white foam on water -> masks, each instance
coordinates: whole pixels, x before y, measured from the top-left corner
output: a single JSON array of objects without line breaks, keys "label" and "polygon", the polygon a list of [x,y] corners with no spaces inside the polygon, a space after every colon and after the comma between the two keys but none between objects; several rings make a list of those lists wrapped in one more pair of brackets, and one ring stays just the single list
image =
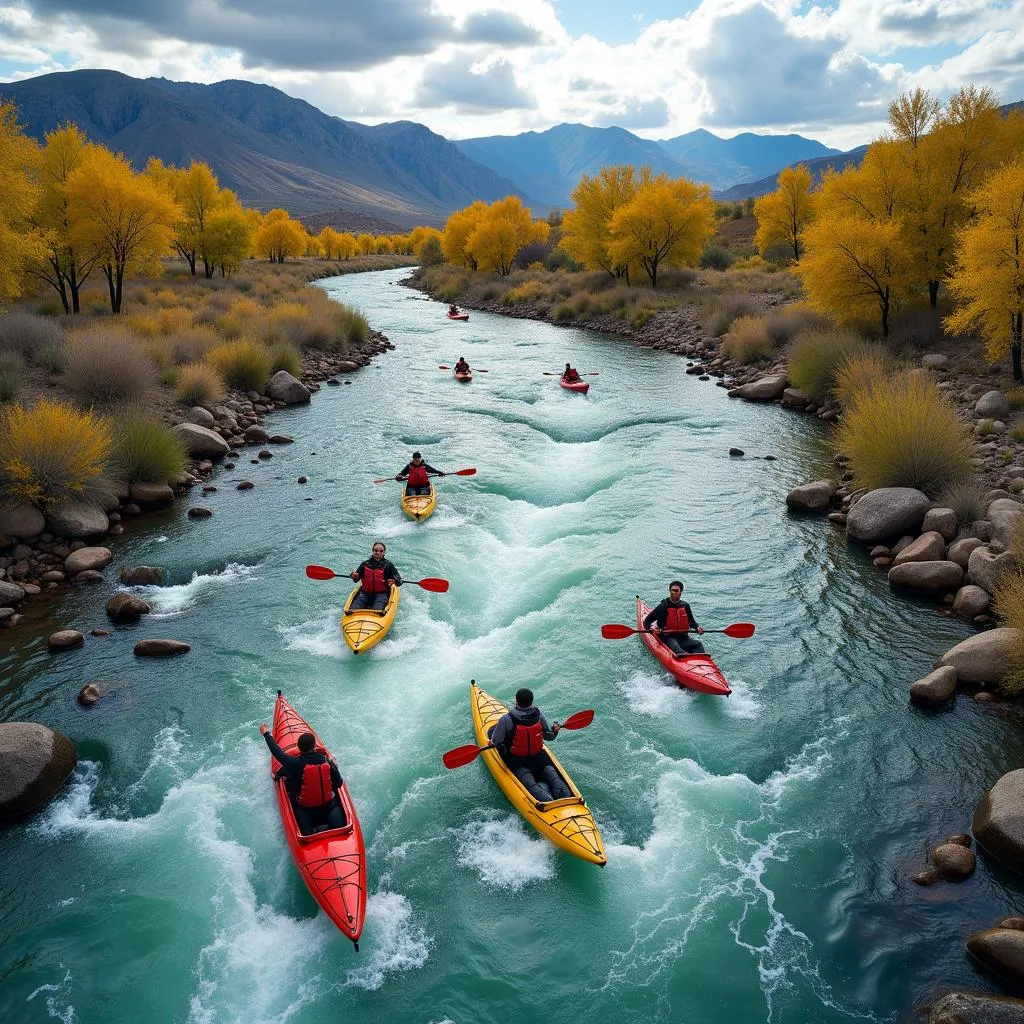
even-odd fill
[{"label": "white foam on water", "polygon": [[362,942],[366,942],[370,962],[346,973],[344,986],[366,989],[372,991],[380,988],[389,974],[423,968],[428,960],[432,939],[416,921],[411,904],[405,896],[398,893],[384,891],[369,896]]},{"label": "white foam on water", "polygon": [[761,705],[755,696],[750,684],[741,679],[728,678],[728,681],[733,693],[725,700],[725,710],[731,718],[750,720],[760,718],[762,711]]},{"label": "white foam on water", "polygon": [[181,758],[185,733],[181,726],[173,725],[159,730],[154,741],[154,747],[147,765],[141,776],[127,788],[126,795],[130,798],[145,792],[154,784],[158,784],[161,777],[169,777],[174,783],[180,783],[185,776],[181,768]]},{"label": "white foam on water", "polygon": [[459,529],[470,523],[470,517],[445,504],[445,495],[439,495],[439,501],[436,510],[427,520],[420,522],[410,519],[400,511],[383,513],[364,525],[361,532],[367,535],[387,541],[401,537],[415,536],[417,532],[425,530],[439,532]]},{"label": "white foam on water", "polygon": [[670,683],[666,675],[640,671],[636,671],[629,678],[618,683],[618,688],[625,698],[628,707],[634,714],[651,718],[666,718],[675,713],[680,713],[686,710],[692,696],[679,688],[675,683]]},{"label": "white foam on water", "polygon": [[45,998],[46,1011],[49,1019],[60,1021],[64,1024],[74,1024],[77,1020],[75,1009],[70,1000],[70,993],[72,978],[71,972],[68,970],[59,984],[45,984],[38,987],[27,997],[26,1002],[31,1002],[41,995]]},{"label": "white foam on water", "polygon": [[257,580],[258,567],[235,563],[231,563],[218,572],[207,574],[194,573],[190,582],[171,586],[139,586],[131,588],[154,609],[148,618],[158,619],[176,616],[193,607],[208,594],[219,589],[245,582],[253,582]]},{"label": "white foam on water", "polygon": [[458,863],[476,872],[483,884],[497,888],[518,890],[527,885],[555,877],[555,847],[548,841],[528,831],[524,822],[515,813],[498,819],[487,817],[478,818],[457,829],[455,834],[458,845]]},{"label": "white foam on water", "polygon": [[327,609],[316,618],[293,626],[280,625],[278,629],[284,641],[286,650],[301,651],[321,657],[342,658],[350,654],[341,632],[340,623],[344,606],[335,606]]}]

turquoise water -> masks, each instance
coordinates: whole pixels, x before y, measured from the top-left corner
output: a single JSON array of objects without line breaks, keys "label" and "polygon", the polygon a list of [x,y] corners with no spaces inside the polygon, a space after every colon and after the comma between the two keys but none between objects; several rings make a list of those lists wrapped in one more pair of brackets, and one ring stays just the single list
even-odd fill
[{"label": "turquoise water", "polygon": [[[474,313],[466,325],[446,322],[442,306],[396,284],[404,270],[329,280],[327,292],[359,307],[398,347],[339,387],[272,421],[298,440],[269,462],[218,471],[210,521],[169,517],[122,541],[116,561],[165,565],[170,586],[135,589],[157,608],[145,621],[58,657],[44,649],[49,629],[101,625],[109,586],[72,591],[50,612],[35,606],[33,628],[1,635],[0,718],[44,721],[74,738],[81,760],[71,786],[41,815],[0,832],[0,1019],[8,1022],[411,1022],[896,1021],[943,983],[985,987],[962,953],[966,934],[1024,906],[1011,881],[986,860],[966,885],[923,890],[908,883],[930,842],[966,827],[979,793],[1024,756],[1019,712],[960,701],[936,715],[909,708],[906,687],[968,629],[889,591],[884,578],[823,519],[787,516],[784,493],[826,467],[825,437],[808,417],[739,402],[685,374],[685,361],[586,332]],[[360,953],[327,923],[298,879],[281,834],[258,724],[269,717],[280,686],[336,753],[360,813],[368,846],[370,899]],[[471,739],[468,679],[507,699],[528,683],[551,718],[594,706],[594,725],[559,737],[556,750],[591,805],[609,851],[603,871],[553,849],[515,815],[480,762],[448,773],[440,753]],[[656,599],[677,574],[703,626],[755,621],[752,640],[707,639],[735,694],[726,700],[676,688],[636,640],[602,641],[600,624],[631,621],[634,594]],[[351,571],[379,536],[405,577],[442,576],[452,581],[447,596],[406,587],[392,634],[367,656],[351,657],[337,627],[346,588],[305,579],[307,561]],[[414,446],[439,468],[478,467],[478,476],[443,480],[437,514],[422,525],[401,518],[396,485],[370,481],[397,472]],[[194,651],[171,662],[135,660],[131,646],[144,635],[185,638]],[[551,376],[566,361],[599,373],[587,398],[563,392]],[[466,387],[435,367],[463,356],[489,370]],[[89,712],[73,702],[79,687],[98,679],[111,694]],[[729,459],[730,445],[780,460]],[[230,482],[247,476],[257,488],[238,493]]]}]

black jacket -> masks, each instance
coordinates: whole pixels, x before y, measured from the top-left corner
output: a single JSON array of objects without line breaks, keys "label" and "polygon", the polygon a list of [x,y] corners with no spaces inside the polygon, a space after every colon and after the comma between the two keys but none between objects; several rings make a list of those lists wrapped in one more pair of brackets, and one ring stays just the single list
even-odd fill
[{"label": "black jacket", "polygon": [[[653,623],[660,629],[664,629],[667,618],[667,611],[670,601],[666,598],[650,611],[643,621],[644,629],[650,629]],[[685,610],[691,627],[696,630],[700,625],[695,619],[690,606],[687,601],[678,602]]]},{"label": "black jacket", "polygon": [[387,559],[371,559],[362,561],[356,571],[357,578],[361,581],[364,567],[368,567],[372,570],[380,569],[384,569],[384,579],[394,581],[395,585],[400,587],[403,581],[396,567]]},{"label": "black jacket", "polygon": [[284,777],[287,790],[293,800],[297,799],[301,787],[303,771],[306,765],[322,764],[326,761],[330,762],[332,786],[336,791],[342,784],[342,778],[335,762],[322,752],[314,751],[307,754],[291,755],[284,752],[276,742],[269,731],[263,735],[271,752],[280,765],[277,777]]}]

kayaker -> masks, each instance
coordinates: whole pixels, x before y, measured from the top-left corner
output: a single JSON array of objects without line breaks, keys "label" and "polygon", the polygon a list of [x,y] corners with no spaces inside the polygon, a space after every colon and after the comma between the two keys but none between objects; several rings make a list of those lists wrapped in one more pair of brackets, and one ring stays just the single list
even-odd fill
[{"label": "kayaker", "polygon": [[385,557],[386,547],[382,541],[374,541],[371,558],[362,562],[358,568],[350,574],[353,580],[361,583],[361,589],[352,602],[349,612],[364,609],[382,611],[387,604],[390,585],[401,587],[402,579],[396,567]]},{"label": "kayaker", "polygon": [[534,694],[529,688],[522,688],[517,691],[515,707],[499,719],[489,734],[490,740],[498,749],[503,759],[515,775],[536,800],[544,802],[571,797],[572,793],[559,775],[543,750],[543,742],[554,740],[561,727],[557,721],[551,727],[538,708],[533,706]]},{"label": "kayaker", "polygon": [[697,624],[690,605],[682,600],[683,584],[678,580],[672,580],[669,585],[669,596],[652,609],[644,619],[643,626],[658,634],[658,638],[672,650],[677,658],[690,654],[701,654],[707,652],[701,642],[688,636],[691,629],[702,635],[705,630]]},{"label": "kayaker", "polygon": [[454,316],[458,315],[458,307],[454,304],[450,304],[449,309],[449,315]]},{"label": "kayaker", "polygon": [[336,794],[342,784],[342,778],[336,764],[327,754],[316,750],[315,736],[309,732],[301,733],[297,740],[298,756],[285,753],[273,738],[266,723],[262,723],[259,728],[273,756],[281,764],[274,779],[283,778],[291,800],[300,832],[306,836],[323,829],[342,828],[346,823],[344,809]]},{"label": "kayaker", "polygon": [[575,383],[580,381],[580,376],[577,370],[571,366],[570,362],[567,362],[561,378],[568,383]]},{"label": "kayaker", "polygon": [[470,372],[470,366],[463,356],[460,357],[454,368],[454,373],[462,374]]},{"label": "kayaker", "polygon": [[406,492],[408,496],[429,494],[431,487],[429,480],[429,474],[445,476],[444,472],[438,470],[425,462],[419,451],[413,453],[411,462],[406,465],[395,478],[398,481],[407,481]]}]

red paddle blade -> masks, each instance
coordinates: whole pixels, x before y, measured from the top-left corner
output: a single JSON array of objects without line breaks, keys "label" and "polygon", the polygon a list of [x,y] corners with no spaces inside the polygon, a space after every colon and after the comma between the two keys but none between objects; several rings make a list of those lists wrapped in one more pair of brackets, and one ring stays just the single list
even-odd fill
[{"label": "red paddle blade", "polygon": [[305,570],[307,577],[317,580],[329,580],[335,578],[337,574],[327,567],[318,565],[307,565]]},{"label": "red paddle blade", "polygon": [[601,634],[604,639],[622,639],[630,636],[637,632],[637,630],[622,624],[606,624],[601,626]]},{"label": "red paddle blade", "polygon": [[394,477],[387,478],[382,478],[374,479],[373,482],[375,484],[387,482],[394,481]]},{"label": "red paddle blade", "polygon": [[472,762],[483,749],[475,744],[467,744],[448,751],[443,755],[442,760],[445,767],[449,769],[453,769]]},{"label": "red paddle blade", "polygon": [[457,471],[451,475],[467,476],[471,476],[477,474],[477,469],[473,467]]},{"label": "red paddle blade", "polygon": [[725,628],[722,632],[727,635],[734,638],[747,638],[753,635],[755,631],[755,626],[751,623],[735,623]]},{"label": "red paddle blade", "polygon": [[420,587],[431,592],[444,593],[448,592],[450,584],[448,580],[437,578],[426,578],[415,583]]},{"label": "red paddle blade", "polygon": [[443,370],[447,370],[451,368],[450,366],[446,365],[440,365],[439,364],[438,369]]},{"label": "red paddle blade", "polygon": [[562,723],[561,728],[571,730],[582,729],[592,723],[595,713],[593,709],[588,709],[577,712],[570,716]]}]

